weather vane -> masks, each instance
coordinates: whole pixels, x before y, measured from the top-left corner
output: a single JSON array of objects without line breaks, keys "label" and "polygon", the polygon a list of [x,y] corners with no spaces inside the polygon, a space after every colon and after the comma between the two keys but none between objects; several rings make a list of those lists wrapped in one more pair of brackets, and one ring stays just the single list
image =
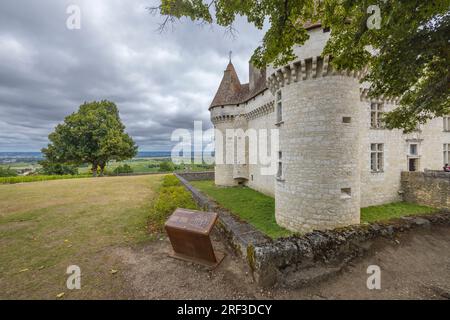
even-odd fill
[{"label": "weather vane", "polygon": [[232,53],[233,53],[230,49],[229,54],[229,60],[231,63],[232,57]]}]

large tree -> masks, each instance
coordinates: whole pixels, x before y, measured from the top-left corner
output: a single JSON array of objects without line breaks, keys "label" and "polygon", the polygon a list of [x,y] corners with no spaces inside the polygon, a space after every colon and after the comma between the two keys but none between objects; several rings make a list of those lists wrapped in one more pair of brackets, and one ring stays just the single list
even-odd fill
[{"label": "large tree", "polygon": [[331,36],[324,53],[332,55],[332,63],[335,68],[357,70],[367,67],[367,72],[364,79],[372,83],[370,95],[374,97],[381,95],[400,98],[400,107],[386,115],[385,121],[388,128],[401,128],[406,132],[413,131],[418,123],[423,123],[434,117],[450,114],[450,47],[449,43],[450,27],[450,0],[268,0],[161,0],[160,5],[150,9],[154,12],[160,12],[165,18],[161,26],[163,27],[169,22],[185,17],[206,23],[215,23],[230,28],[238,15],[246,16],[248,21],[261,30],[268,21],[269,26],[261,45],[255,51],[252,58],[253,63],[260,67],[269,64],[282,65],[294,59],[293,46],[302,44],[309,38],[303,23],[321,21],[322,25],[331,29]]},{"label": "large tree", "polygon": [[112,102],[104,100],[85,103],[80,106],[78,111],[66,117],[62,124],[57,125],[54,132],[49,135],[50,145],[42,150],[46,160],[52,163],[66,163],[79,165],[85,163],[91,164],[93,175],[96,176],[99,167],[102,176],[106,165],[111,160],[120,161],[134,157],[137,152],[137,147],[133,140],[125,131],[125,126],[122,124],[117,106]]}]

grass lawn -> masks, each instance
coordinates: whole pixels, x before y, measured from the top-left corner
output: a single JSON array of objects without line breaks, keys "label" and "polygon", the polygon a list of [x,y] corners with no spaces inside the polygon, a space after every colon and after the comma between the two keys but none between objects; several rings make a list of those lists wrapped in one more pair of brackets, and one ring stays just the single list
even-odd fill
[{"label": "grass lawn", "polygon": [[[155,193],[161,183],[162,175],[148,176],[116,177],[89,179],[60,180],[0,186],[0,299],[20,298],[35,298],[54,299],[59,293],[64,293],[63,298],[110,298],[126,296],[123,278],[120,271],[122,266],[120,260],[111,253],[114,248],[126,245],[134,245],[149,239],[147,224]],[[66,270],[69,265],[79,265],[82,275],[82,290],[66,290]]]},{"label": "grass lawn", "polygon": [[[200,190],[214,199],[223,206],[271,237],[275,238],[292,235],[292,233],[276,224],[274,213],[274,199],[249,188],[245,187],[219,187],[215,186],[213,181],[192,181],[190,183]],[[361,223],[369,223],[379,221],[383,221],[404,216],[413,215],[430,214],[438,212],[437,209],[404,202],[394,203],[369,207],[361,209]]]},{"label": "grass lawn", "polygon": [[191,184],[214,199],[220,204],[267,235],[273,238],[277,238],[291,235],[291,232],[277,225],[274,214],[275,210],[275,204],[273,198],[246,187],[234,187],[228,188],[215,186],[213,181],[192,181]]},{"label": "grass lawn", "polygon": [[431,214],[440,211],[437,209],[433,208],[410,203],[402,202],[397,202],[383,205],[366,207],[361,209],[361,222],[371,223],[372,222],[390,220],[388,219],[399,218],[405,216],[414,215]]}]

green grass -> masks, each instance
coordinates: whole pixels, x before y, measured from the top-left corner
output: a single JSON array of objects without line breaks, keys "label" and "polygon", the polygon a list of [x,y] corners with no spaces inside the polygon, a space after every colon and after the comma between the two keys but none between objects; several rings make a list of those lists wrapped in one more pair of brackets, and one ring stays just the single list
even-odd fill
[{"label": "green grass", "polygon": [[281,227],[276,223],[274,214],[275,210],[275,203],[273,198],[251,189],[247,187],[219,187],[215,186],[213,181],[192,181],[191,184],[215,200],[221,205],[226,208],[245,221],[249,223],[259,230],[272,238],[276,238],[288,236],[293,233]]},{"label": "green grass", "polygon": [[[152,239],[148,232],[148,221],[158,189],[161,185],[162,175],[113,177],[48,181],[0,186],[0,299],[54,299],[58,293],[65,292],[64,298],[71,299],[122,298],[126,281],[122,276],[125,265],[114,252],[123,247],[137,244]],[[82,272],[82,290],[66,290],[66,268],[70,265],[78,265]],[[111,269],[118,270],[117,274],[111,274]]]},{"label": "green grass", "polygon": [[[276,224],[274,213],[274,199],[249,188],[245,187],[219,187],[215,186],[213,181],[192,181],[191,184],[215,200],[221,205],[252,225],[259,230],[273,238],[288,236],[292,233],[282,228]],[[438,212],[438,209],[420,205],[402,202],[369,207],[361,209],[361,223],[368,223],[384,221],[405,216],[416,215],[430,214]]]},{"label": "green grass", "polygon": [[[159,165],[162,161],[170,161],[170,159],[164,158],[149,158],[145,159],[139,158],[118,162],[111,162],[106,166],[106,171],[113,172],[118,166],[127,164],[133,169],[133,173],[156,173],[160,172]],[[205,171],[214,169],[214,165],[208,166],[204,166],[195,164],[187,165],[188,171]],[[87,173],[90,171],[90,167],[83,166],[78,169],[80,174]]]},{"label": "green grass", "polygon": [[26,176],[4,177],[0,177],[0,184],[13,184],[29,182],[36,182],[52,180],[62,180],[71,179],[88,178],[92,177],[92,176],[88,174],[85,174],[81,175],[39,175],[33,176],[35,175]]},{"label": "green grass", "polygon": [[[160,163],[157,159],[134,159],[125,161],[117,162],[112,162],[108,164],[106,170],[110,172],[114,171],[118,166],[126,164],[132,168],[134,173],[155,173],[159,171],[159,167],[156,166]],[[79,173],[86,173],[90,172],[90,166],[79,167]]]},{"label": "green grass", "polygon": [[157,234],[164,232],[164,225],[170,215],[178,208],[192,209],[196,210],[198,208],[190,192],[186,190],[179,180],[172,174],[164,176],[161,185],[158,190],[158,195],[155,200],[151,209],[148,223],[150,232]]},{"label": "green grass", "polygon": [[366,207],[361,209],[361,223],[370,223],[380,221],[384,221],[395,218],[399,218],[404,216],[417,215],[437,213],[438,209],[433,208],[410,203],[402,202],[397,202],[383,205]]}]

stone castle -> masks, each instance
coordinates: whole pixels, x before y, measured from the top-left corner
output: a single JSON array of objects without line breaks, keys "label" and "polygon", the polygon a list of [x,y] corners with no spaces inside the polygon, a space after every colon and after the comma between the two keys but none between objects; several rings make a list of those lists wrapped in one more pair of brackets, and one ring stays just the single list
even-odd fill
[{"label": "stone castle", "polygon": [[[214,127],[225,134],[225,129],[279,129],[278,172],[274,175],[261,175],[260,165],[244,164],[215,164],[215,183],[222,186],[245,185],[275,198],[276,223],[290,230],[304,232],[345,226],[360,223],[360,208],[403,200],[400,179],[402,171],[441,170],[444,164],[449,162],[450,144],[450,118],[436,118],[409,134],[403,134],[401,130],[386,130],[380,120],[382,114],[395,108],[396,100],[382,98],[372,99],[367,96],[369,84],[360,84],[360,72],[337,72],[331,68],[329,57],[320,56],[331,33],[319,24],[312,24],[307,27],[310,38],[303,46],[295,48],[296,59],[288,65],[278,68],[269,67],[259,70],[250,65],[248,84],[241,84],[231,61],[224,73],[222,81],[209,109]],[[216,144],[216,156],[222,153]]]}]

